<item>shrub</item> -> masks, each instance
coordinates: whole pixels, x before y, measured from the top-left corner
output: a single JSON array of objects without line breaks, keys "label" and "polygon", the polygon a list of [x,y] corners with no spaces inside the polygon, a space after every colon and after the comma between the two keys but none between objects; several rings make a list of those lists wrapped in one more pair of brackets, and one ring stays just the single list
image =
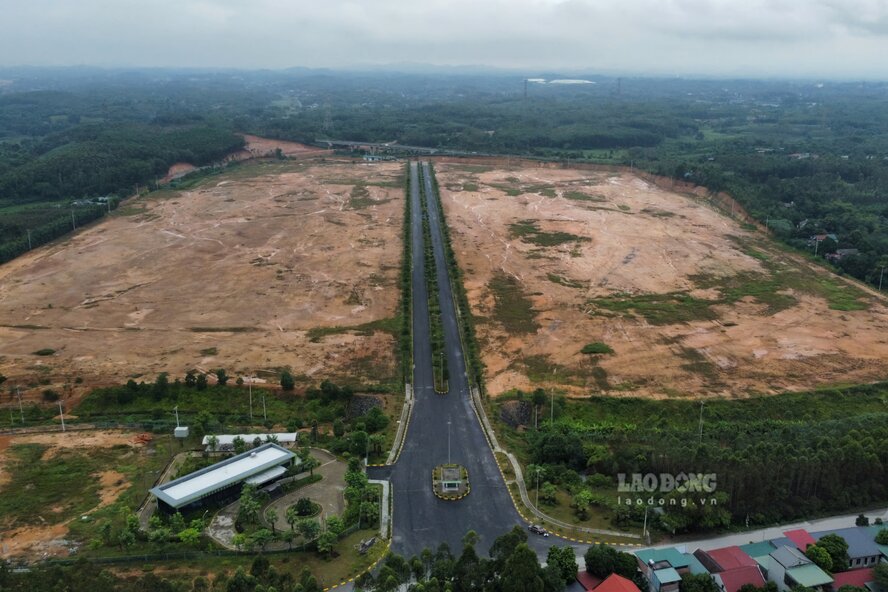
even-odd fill
[{"label": "shrub", "polygon": [[33,352],[33,355],[42,356],[49,356],[54,354],[56,350],[49,348],[44,348]]},{"label": "shrub", "polygon": [[587,344],[581,349],[581,353],[588,355],[605,354],[613,354],[614,350],[606,344],[601,342],[593,342]]},{"label": "shrub", "polygon": [[42,392],[42,399],[46,402],[55,402],[59,400],[60,396],[57,392],[51,389],[47,389]]}]

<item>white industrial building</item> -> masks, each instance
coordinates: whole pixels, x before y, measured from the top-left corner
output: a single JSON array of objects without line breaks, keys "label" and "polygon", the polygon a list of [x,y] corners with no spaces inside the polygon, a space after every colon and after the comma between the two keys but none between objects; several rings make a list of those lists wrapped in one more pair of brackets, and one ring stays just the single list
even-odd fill
[{"label": "white industrial building", "polygon": [[151,489],[150,491],[158,501],[158,508],[164,512],[171,513],[198,507],[210,502],[221,502],[238,497],[242,486],[246,483],[262,486],[271,483],[285,475],[289,467],[300,462],[293,452],[273,443],[268,443]]}]

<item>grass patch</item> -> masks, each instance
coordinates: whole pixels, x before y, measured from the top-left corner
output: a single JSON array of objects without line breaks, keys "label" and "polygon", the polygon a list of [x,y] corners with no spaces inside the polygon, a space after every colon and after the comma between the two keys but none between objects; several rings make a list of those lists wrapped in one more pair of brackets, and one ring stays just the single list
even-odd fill
[{"label": "grass patch", "polygon": [[218,354],[218,349],[215,347],[209,347],[211,348],[207,348],[200,350],[200,354],[204,356],[214,356]]},{"label": "grass patch", "polygon": [[43,458],[48,446],[37,444],[22,444],[13,446],[9,449],[10,463],[6,466],[11,481],[4,486],[4,494],[0,496],[0,522],[6,527],[21,525],[53,524],[62,522],[87,512],[99,503],[99,482],[94,473],[116,467],[111,450],[95,449],[84,451],[61,449],[51,458]]},{"label": "grass patch", "polygon": [[596,202],[601,203],[607,201],[607,198],[601,195],[592,195],[578,191],[564,191],[563,196],[567,199],[577,201]]},{"label": "grass patch", "polygon": [[234,326],[230,327],[203,327],[200,326],[196,327],[189,327],[188,330],[192,332],[201,333],[224,333],[222,332],[239,333],[256,332],[260,329],[253,327]]},{"label": "grass patch", "polygon": [[545,247],[577,242],[588,241],[588,238],[561,231],[546,232],[541,230],[535,221],[531,220],[523,220],[509,225],[510,237],[519,239],[526,243]]},{"label": "grass patch", "polygon": [[715,320],[718,316],[711,308],[713,301],[699,299],[682,292],[672,292],[674,293],[634,295],[622,294],[607,298],[593,299],[589,303],[600,309],[619,314],[633,314],[643,318],[653,325],[665,325],[705,320]]},{"label": "grass patch", "polygon": [[56,351],[56,350],[49,348],[43,348],[33,352],[33,355],[42,356],[49,356],[53,355]]},{"label": "grass patch", "polygon": [[585,287],[583,283],[569,279],[559,275],[551,273],[547,273],[547,278],[549,281],[565,287],[572,288],[581,289]]},{"label": "grass patch", "polygon": [[592,343],[585,344],[581,350],[581,353],[589,355],[604,354],[613,354],[614,350],[608,345],[602,342],[592,342]]},{"label": "grass patch", "polygon": [[493,276],[488,285],[495,299],[493,314],[494,319],[502,325],[506,331],[512,334],[533,333],[538,329],[531,301],[525,296],[521,285],[515,278],[502,272],[498,272]]}]

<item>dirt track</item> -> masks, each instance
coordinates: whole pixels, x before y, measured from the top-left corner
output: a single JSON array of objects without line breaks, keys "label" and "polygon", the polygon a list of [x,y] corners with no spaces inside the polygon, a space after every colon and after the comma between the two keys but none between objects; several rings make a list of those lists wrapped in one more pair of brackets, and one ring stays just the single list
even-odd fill
[{"label": "dirt track", "polygon": [[[883,362],[888,356],[888,310],[873,298],[865,311],[832,311],[820,294],[788,289],[784,292],[798,303],[775,314],[751,296],[711,307],[711,319],[655,324],[636,314],[604,310],[591,304],[595,300],[675,293],[710,302],[720,299],[721,284],[740,274],[769,279],[773,270],[761,260],[790,272],[828,279],[829,273],[804,269],[761,234],[749,231],[700,200],[669,192],[628,174],[533,167],[515,168],[440,163],[437,167],[443,202],[478,327],[490,393],[555,385],[576,396],[598,392],[646,396],[717,395],[734,396],[885,379],[888,375]],[[532,305],[534,330],[509,332],[498,319],[494,280],[512,277],[519,291]],[[590,356],[579,353],[584,344],[601,341],[615,349],[612,355]]]},{"label": "dirt track", "polygon": [[[289,366],[307,381],[347,375],[372,381],[394,373],[393,338],[383,331],[367,335],[340,333],[310,339],[311,328],[358,325],[394,316],[397,305],[397,283],[403,210],[402,165],[348,163],[248,163],[207,179],[190,191],[161,191],[126,204],[109,219],[63,241],[36,250],[0,267],[0,371],[19,384],[44,380],[57,387],[81,376],[86,382],[74,391],[96,384],[125,382],[131,375],[151,376],[164,370],[178,377],[190,368],[227,368],[229,375]],[[45,347],[57,351],[51,356],[37,356],[32,353]],[[45,385],[25,393],[34,399]],[[10,394],[3,392],[2,402],[10,402]]]}]

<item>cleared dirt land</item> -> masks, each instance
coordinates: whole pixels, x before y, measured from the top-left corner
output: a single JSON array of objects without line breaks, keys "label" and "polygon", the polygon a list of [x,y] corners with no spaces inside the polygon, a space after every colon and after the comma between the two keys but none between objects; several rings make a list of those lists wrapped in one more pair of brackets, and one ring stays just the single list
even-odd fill
[{"label": "cleared dirt land", "polygon": [[185,180],[185,189],[160,191],[126,203],[109,219],[64,241],[41,248],[0,267],[0,371],[13,382],[32,385],[28,394],[33,397],[47,386],[84,380],[75,390],[102,383],[120,383],[135,375],[151,376],[163,371],[180,377],[190,368],[208,370],[221,367],[234,376],[255,371],[271,379],[285,366],[304,382],[343,378],[351,382],[391,382],[396,376],[394,337],[403,210],[403,164],[304,161],[245,163],[196,181]]},{"label": "cleared dirt land", "polygon": [[665,191],[629,174],[531,167],[511,168],[438,163],[437,169],[442,199],[474,315],[487,369],[487,387],[492,394],[556,385],[573,395],[602,393],[650,396],[715,395],[737,396],[885,379],[888,354],[888,310],[872,296],[782,250],[762,235],[709,208],[705,200]]}]

